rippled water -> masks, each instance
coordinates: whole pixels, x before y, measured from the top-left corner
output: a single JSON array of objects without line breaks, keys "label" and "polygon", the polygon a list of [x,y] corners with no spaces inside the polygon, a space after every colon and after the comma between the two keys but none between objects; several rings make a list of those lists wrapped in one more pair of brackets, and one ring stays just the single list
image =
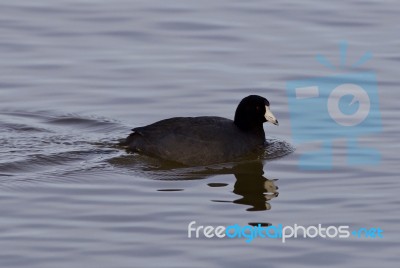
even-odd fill
[{"label": "rippled water", "polygon": [[[349,1],[345,3],[312,1],[247,2],[235,1],[55,1],[54,0],[0,2],[0,261],[1,267],[265,267],[311,266],[395,267],[399,260],[398,209],[400,202],[398,192],[398,117],[400,45],[398,30],[400,6],[394,1]],[[345,161],[347,153],[345,139],[334,142],[334,168],[329,171],[306,171],[298,167],[299,156],[308,148],[299,145],[294,153],[274,159],[291,150],[292,135],[285,87],[288,80],[330,75],[331,71],[314,60],[317,54],[325,55],[335,64],[339,64],[338,43],[343,40],[348,40],[348,63],[354,63],[366,51],[373,52],[373,58],[361,68],[377,72],[380,108],[383,126],[382,133],[362,138],[361,142],[379,150],[382,155],[381,164],[373,166],[348,166]],[[272,145],[263,161],[225,164],[208,167],[183,168],[166,165],[153,159],[129,154],[114,145],[117,140],[126,136],[131,128],[174,116],[216,115],[231,118],[239,100],[248,94],[260,94],[269,99],[281,126],[264,126]],[[384,239],[293,239],[284,244],[274,239],[257,239],[250,243],[240,239],[187,239],[187,225],[194,220],[200,225],[262,224],[347,225],[358,227],[381,227],[384,231]]]}]

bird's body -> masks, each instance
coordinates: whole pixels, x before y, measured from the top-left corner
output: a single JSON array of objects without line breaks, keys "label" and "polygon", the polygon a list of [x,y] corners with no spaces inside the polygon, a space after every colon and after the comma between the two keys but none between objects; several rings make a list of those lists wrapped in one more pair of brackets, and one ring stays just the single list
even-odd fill
[{"label": "bird's body", "polygon": [[[205,165],[211,163],[218,163],[236,160],[258,150],[264,145],[265,139],[264,129],[261,127],[258,131],[249,133],[241,130],[236,126],[232,120],[220,117],[213,117],[179,117],[162,120],[150,125],[133,129],[133,133],[127,138],[128,150],[158,157],[163,159],[175,161],[187,165]],[[231,142],[233,137],[236,142]]]},{"label": "bird's body", "polygon": [[205,165],[239,160],[256,151],[263,147],[265,142],[265,135],[263,127],[263,122],[270,121],[276,125],[278,122],[269,110],[269,102],[264,98],[252,95],[243,99],[237,108],[234,120],[214,116],[192,117],[178,117],[162,120],[143,127],[134,128],[131,133],[123,143],[128,151],[135,152],[180,163],[188,166],[199,165]]}]

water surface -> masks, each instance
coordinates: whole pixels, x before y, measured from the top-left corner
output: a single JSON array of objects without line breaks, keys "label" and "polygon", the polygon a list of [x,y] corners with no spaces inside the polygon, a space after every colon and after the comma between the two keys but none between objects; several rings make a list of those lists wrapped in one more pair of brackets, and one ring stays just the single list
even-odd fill
[{"label": "water surface", "polygon": [[[398,28],[400,7],[395,1],[355,1],[324,3],[316,1],[250,1],[168,1],[54,1],[0,2],[0,216],[0,263],[2,267],[205,267],[319,267],[323,265],[361,267],[394,267],[398,262],[399,236],[397,230],[399,199],[398,190],[398,113],[399,85],[397,73],[400,61]],[[293,143],[285,84],[289,80],[330,75],[331,71],[314,60],[317,54],[325,55],[335,64],[339,64],[338,43],[343,40],[348,40],[348,63],[354,63],[365,51],[371,51],[374,57],[360,69],[376,71],[383,128],[382,133],[362,138],[361,142],[379,150],[382,155],[381,164],[373,166],[348,166],[345,161],[347,153],[345,140],[334,141],[334,168],[329,171],[304,171],[297,166],[299,157],[307,148],[298,145],[296,152],[281,158],[225,166],[180,169],[162,165],[144,157],[130,155],[114,146],[115,142],[129,133],[131,128],[174,116],[214,115],[232,118],[237,104],[246,95],[257,94],[267,97],[281,126],[264,126],[269,140]],[[200,225],[262,224],[349,225],[356,227],[381,227],[384,231],[384,239],[293,239],[284,244],[277,240],[259,239],[247,244],[242,239],[187,239],[187,224],[194,220]]]}]

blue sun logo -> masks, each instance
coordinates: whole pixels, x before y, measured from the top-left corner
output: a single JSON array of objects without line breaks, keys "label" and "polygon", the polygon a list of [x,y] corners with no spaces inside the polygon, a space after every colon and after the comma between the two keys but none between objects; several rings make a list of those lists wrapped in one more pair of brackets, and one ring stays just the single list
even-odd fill
[{"label": "blue sun logo", "polygon": [[366,52],[353,65],[347,66],[347,53],[348,47],[346,42],[341,42],[340,47],[340,66],[335,66],[324,56],[320,55],[316,56],[317,61],[335,73],[328,76],[287,82],[287,90],[293,140],[298,144],[320,144],[320,148],[316,151],[305,153],[300,157],[300,167],[304,169],[317,169],[324,170],[333,168],[332,142],[337,139],[348,138],[347,163],[351,165],[364,164],[368,165],[380,163],[380,154],[376,150],[359,146],[358,139],[362,136],[381,132],[381,126],[376,75],[373,71],[355,72],[342,72],[346,68],[355,69],[366,63],[372,56],[371,52]]}]

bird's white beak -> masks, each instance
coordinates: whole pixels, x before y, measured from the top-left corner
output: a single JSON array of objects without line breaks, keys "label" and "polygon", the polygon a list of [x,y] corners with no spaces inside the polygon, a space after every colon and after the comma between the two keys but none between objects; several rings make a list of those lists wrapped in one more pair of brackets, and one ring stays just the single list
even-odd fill
[{"label": "bird's white beak", "polygon": [[279,125],[278,121],[270,110],[269,106],[265,106],[266,110],[265,115],[264,114],[266,121],[267,121],[275,125]]}]

